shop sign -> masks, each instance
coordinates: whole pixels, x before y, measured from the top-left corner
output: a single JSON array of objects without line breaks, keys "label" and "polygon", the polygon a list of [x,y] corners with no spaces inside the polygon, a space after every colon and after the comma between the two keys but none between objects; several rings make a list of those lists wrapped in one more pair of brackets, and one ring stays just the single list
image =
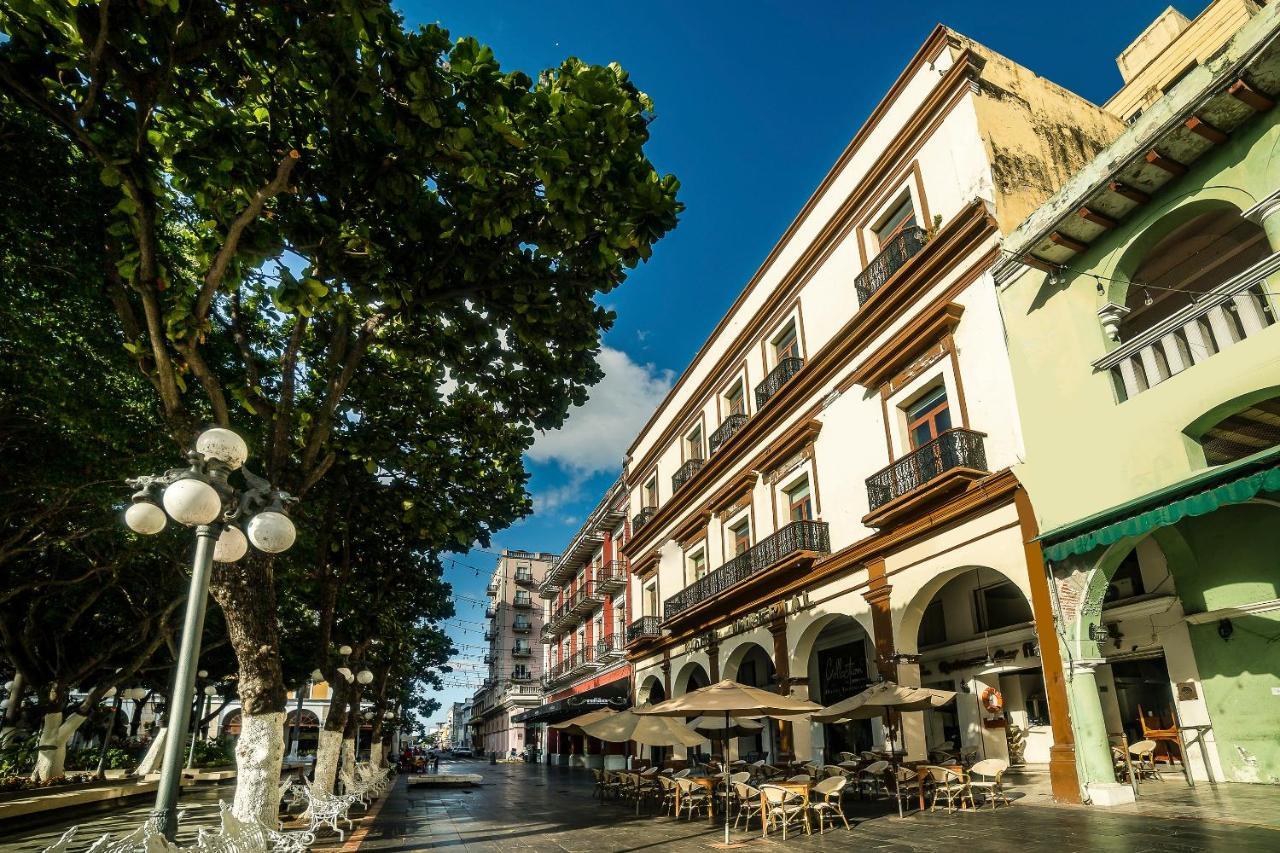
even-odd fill
[{"label": "shop sign", "polygon": [[714,630],[690,639],[686,645],[686,651],[697,651],[709,647],[713,641],[717,642],[766,626],[776,618],[792,615],[813,606],[808,591],[803,591],[785,600],[766,606],[737,618],[733,622]]}]

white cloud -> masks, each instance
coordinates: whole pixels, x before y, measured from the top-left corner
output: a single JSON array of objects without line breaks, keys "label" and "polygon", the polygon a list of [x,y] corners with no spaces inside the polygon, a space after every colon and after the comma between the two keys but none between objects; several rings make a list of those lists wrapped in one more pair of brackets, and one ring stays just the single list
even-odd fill
[{"label": "white cloud", "polygon": [[540,434],[528,452],[529,459],[541,464],[554,463],[568,476],[568,482],[535,495],[535,508],[544,511],[552,510],[580,498],[585,480],[602,472],[620,472],[625,450],[672,387],[675,375],[669,370],[659,370],[654,365],[637,363],[624,351],[604,347],[598,360],[605,376],[590,390],[590,398],[586,404],[571,411],[562,428]]}]

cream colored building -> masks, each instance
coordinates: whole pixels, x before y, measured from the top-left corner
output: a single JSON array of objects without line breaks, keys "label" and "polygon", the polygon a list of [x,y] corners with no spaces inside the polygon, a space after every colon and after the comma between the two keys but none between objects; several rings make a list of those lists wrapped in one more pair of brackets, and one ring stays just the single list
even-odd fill
[{"label": "cream colored building", "polygon": [[[1124,128],[1120,119],[948,28],[938,27],[903,71],[782,236],[629,450],[624,478],[630,493],[631,536],[623,549],[632,570],[633,621],[627,632],[637,703],[677,695],[721,677],[763,685],[830,704],[880,677],[957,689],[959,701],[945,712],[909,715],[905,737],[912,758],[942,747],[995,758],[1008,755],[1010,731],[1022,731],[1027,762],[1049,762],[1053,740],[1031,601],[1027,549],[1034,519],[1009,468],[1022,458],[1022,439],[991,269],[1000,256],[1000,240]],[[879,725],[780,724],[730,745],[730,753],[788,753],[820,760],[885,743]]]}]

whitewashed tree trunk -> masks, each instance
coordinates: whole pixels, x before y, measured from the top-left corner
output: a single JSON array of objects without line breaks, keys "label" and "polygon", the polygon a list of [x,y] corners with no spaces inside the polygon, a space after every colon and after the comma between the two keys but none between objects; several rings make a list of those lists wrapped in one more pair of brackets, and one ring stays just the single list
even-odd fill
[{"label": "whitewashed tree trunk", "polygon": [[385,763],[385,755],[386,747],[379,741],[373,744],[370,754],[370,764],[373,770],[381,770]]},{"label": "whitewashed tree trunk", "polygon": [[344,738],[341,745],[342,764],[340,773],[344,788],[344,793],[352,788],[355,779],[354,770],[356,755],[355,738]]},{"label": "whitewashed tree trunk", "polygon": [[31,778],[35,782],[47,782],[65,776],[66,746],[71,737],[87,717],[73,712],[64,721],[62,711],[45,714],[39,740],[39,744],[36,762]]},{"label": "whitewashed tree trunk", "polygon": [[168,733],[167,727],[161,727],[156,732],[142,760],[133,775],[140,777],[144,777],[159,770],[162,763],[164,743]]},{"label": "whitewashed tree trunk", "polygon": [[312,787],[317,791],[328,794],[333,793],[339,759],[343,740],[341,731],[332,731],[320,730]]},{"label": "whitewashed tree trunk", "polygon": [[242,820],[257,820],[268,826],[276,826],[280,797],[279,788],[284,752],[284,729],[285,711],[255,715],[243,714],[240,734],[236,747],[237,769],[237,782],[233,806],[233,815]]},{"label": "whitewashed tree trunk", "polygon": [[3,727],[0,727],[0,746],[6,743],[18,733],[17,723],[20,718],[20,713],[23,696],[25,692],[25,680],[22,674],[19,672],[14,675],[7,699],[7,703],[4,713]]}]

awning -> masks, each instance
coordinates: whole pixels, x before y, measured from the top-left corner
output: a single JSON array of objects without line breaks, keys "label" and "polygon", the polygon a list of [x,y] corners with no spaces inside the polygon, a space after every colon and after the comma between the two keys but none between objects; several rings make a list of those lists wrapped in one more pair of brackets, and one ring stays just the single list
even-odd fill
[{"label": "awning", "polygon": [[1173,525],[1185,518],[1208,514],[1223,506],[1247,502],[1262,492],[1280,492],[1280,468],[1274,464],[1280,457],[1280,446],[1210,470],[1087,518],[1042,534],[1038,539],[1049,544],[1044,547],[1044,556],[1051,561],[1057,561],[1115,543],[1127,537],[1143,535],[1157,528]]},{"label": "awning", "polygon": [[533,708],[512,718],[512,722],[521,723],[552,723],[564,721],[583,714],[596,708],[609,708],[618,710],[630,707],[629,679],[622,678],[593,689]]}]

